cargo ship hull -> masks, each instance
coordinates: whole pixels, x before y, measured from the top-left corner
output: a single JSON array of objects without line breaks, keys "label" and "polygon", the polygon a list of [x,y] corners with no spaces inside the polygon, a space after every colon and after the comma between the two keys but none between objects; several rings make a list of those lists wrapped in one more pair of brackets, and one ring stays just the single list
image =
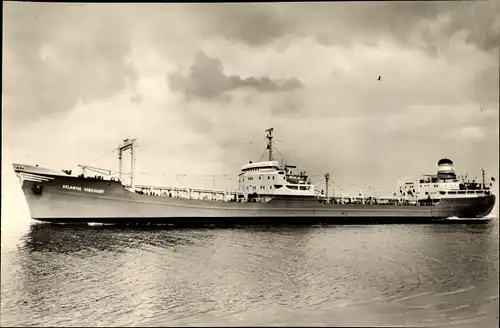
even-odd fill
[{"label": "cargo ship hull", "polygon": [[22,181],[22,189],[26,198],[32,219],[40,221],[63,223],[83,223],[87,222],[121,224],[166,224],[187,225],[210,224],[278,224],[379,223],[415,223],[438,222],[457,222],[446,218],[454,217],[461,218],[460,222],[485,222],[495,203],[495,195],[481,197],[454,199],[442,199],[438,204],[430,206],[400,205],[332,204],[323,204],[314,199],[302,200],[275,197],[266,202],[226,202],[147,195],[135,193],[128,190],[118,181],[100,180],[70,176],[37,173],[17,172]]}]

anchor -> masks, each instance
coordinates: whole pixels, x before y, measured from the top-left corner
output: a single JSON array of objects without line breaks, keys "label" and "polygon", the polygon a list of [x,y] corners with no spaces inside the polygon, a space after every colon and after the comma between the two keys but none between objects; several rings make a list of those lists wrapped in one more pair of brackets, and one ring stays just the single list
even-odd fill
[{"label": "anchor", "polygon": [[41,195],[43,190],[43,186],[39,184],[35,183],[32,187],[31,190],[32,188],[33,193],[37,195]]}]

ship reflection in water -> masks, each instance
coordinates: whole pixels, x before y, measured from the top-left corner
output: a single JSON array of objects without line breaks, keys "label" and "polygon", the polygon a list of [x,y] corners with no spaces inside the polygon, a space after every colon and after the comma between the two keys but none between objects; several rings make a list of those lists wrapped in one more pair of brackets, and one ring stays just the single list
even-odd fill
[{"label": "ship reflection in water", "polygon": [[337,325],[460,326],[493,327],[498,325],[498,227],[496,222],[488,225],[436,225],[344,226],[295,228],[275,227],[212,229],[123,228],[100,226],[74,226],[33,224],[15,247],[9,251],[2,249],[2,293],[1,326],[92,326],[247,325]]}]

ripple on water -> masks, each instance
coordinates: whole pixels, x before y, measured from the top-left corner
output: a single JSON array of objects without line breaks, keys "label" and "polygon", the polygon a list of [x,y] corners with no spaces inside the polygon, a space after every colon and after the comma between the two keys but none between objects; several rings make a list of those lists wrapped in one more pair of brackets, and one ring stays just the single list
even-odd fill
[{"label": "ripple on water", "polygon": [[3,326],[42,326],[53,325],[76,326],[139,325],[144,326],[189,325],[303,325],[314,326],[337,325],[445,325],[454,326],[479,325],[483,327],[496,326],[498,313],[498,235],[494,230],[498,227],[434,226],[362,226],[315,228],[162,229],[155,228],[141,229],[102,227],[76,227],[45,225],[32,225],[2,253],[2,293],[1,322]]}]

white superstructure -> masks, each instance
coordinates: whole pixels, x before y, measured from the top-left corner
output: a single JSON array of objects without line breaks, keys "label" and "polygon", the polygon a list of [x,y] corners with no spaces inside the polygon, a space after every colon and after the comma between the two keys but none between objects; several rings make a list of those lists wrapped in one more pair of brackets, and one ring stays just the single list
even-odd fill
[{"label": "white superstructure", "polygon": [[273,159],[272,144],[272,134],[273,128],[266,130],[267,134],[268,142],[267,148],[269,153],[269,160],[254,163],[250,162],[242,167],[238,179],[238,197],[246,200],[251,199],[266,198],[276,196],[299,196],[301,197],[308,196],[312,197],[317,196],[315,190],[314,186],[310,181],[308,176],[303,171],[298,174],[294,174],[289,170],[296,167],[291,165],[281,164]]},{"label": "white superstructure", "polygon": [[437,175],[424,175],[418,178],[406,178],[398,180],[398,191],[400,198],[413,202],[423,201],[421,200],[437,201],[444,198],[462,198],[481,197],[492,193],[492,188],[493,178],[488,184],[484,180],[484,170],[483,173],[483,179],[482,183],[460,180],[456,176],[452,160],[445,158],[438,161]]}]

